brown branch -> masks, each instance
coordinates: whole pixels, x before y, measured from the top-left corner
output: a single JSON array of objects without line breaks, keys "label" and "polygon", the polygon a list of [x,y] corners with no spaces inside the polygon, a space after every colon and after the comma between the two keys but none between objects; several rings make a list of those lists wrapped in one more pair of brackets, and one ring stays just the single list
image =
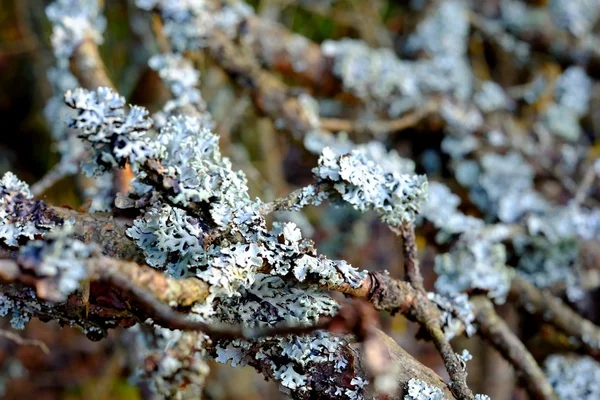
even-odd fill
[{"label": "brown branch", "polygon": [[509,300],[517,305],[527,313],[541,316],[546,322],[554,326],[569,336],[576,338],[580,343],[582,348],[587,354],[600,361],[600,328],[584,318],[580,316],[573,310],[566,305],[558,298],[546,291],[539,289],[530,283],[520,278],[515,278],[512,282],[511,289],[509,295]]},{"label": "brown branch", "polygon": [[270,69],[284,74],[288,76],[299,78],[303,83],[313,86],[320,94],[328,96],[339,92],[341,84],[333,72],[333,60],[322,53],[320,46],[301,35],[292,33],[283,25],[255,16],[249,16],[243,23],[244,29],[237,30],[240,34],[239,40],[246,46],[252,49],[255,56]]},{"label": "brown branch", "polygon": [[362,121],[358,120],[350,120],[334,118],[321,118],[321,127],[332,132],[338,132],[343,131],[349,133],[356,133],[361,134],[368,133],[376,135],[399,132],[407,129],[416,126],[428,116],[436,112],[439,108],[439,103],[431,101],[420,108],[414,110],[399,118],[391,120]]},{"label": "brown branch", "polygon": [[275,120],[280,120],[283,124],[284,129],[292,133],[296,139],[302,138],[308,132],[315,129],[304,109],[296,97],[292,95],[290,89],[273,74],[261,69],[257,62],[242,51],[227,35],[215,29],[208,41],[208,50],[213,59],[233,78],[243,87],[249,90],[253,102],[259,111]]},{"label": "brown branch", "polygon": [[414,224],[408,223],[398,227],[391,227],[390,229],[399,236],[402,237],[403,243],[403,249],[405,272],[408,281],[416,288],[424,292],[425,290],[423,284],[423,277],[420,270],[420,265],[418,257],[418,251],[416,241],[415,229]]},{"label": "brown branch", "polygon": [[83,87],[92,90],[102,86],[114,89],[116,88],[108,76],[106,68],[101,58],[97,44],[91,39],[86,39],[81,42],[72,55],[70,62],[70,69]]},{"label": "brown branch", "polygon": [[71,221],[73,225],[73,236],[78,239],[86,243],[92,242],[99,245],[103,254],[107,256],[123,260],[133,261],[141,264],[145,264],[145,258],[142,252],[133,241],[128,238],[125,231],[132,222],[131,219],[115,217],[111,214],[107,213],[97,213],[89,214],[62,207],[50,206],[45,206],[44,211],[64,221]]},{"label": "brown branch", "polygon": [[441,355],[452,382],[450,388],[456,397],[460,399],[473,399],[473,394],[466,382],[467,372],[464,364],[453,350],[445,335],[441,326],[441,318],[439,310],[429,299],[425,290],[416,289],[409,283],[396,280],[380,273],[371,273],[370,277],[371,281],[368,298],[374,305],[376,309],[402,313],[412,320],[417,322],[426,333],[428,338],[433,341],[436,348]]},{"label": "brown branch", "polygon": [[[188,319],[188,315],[176,311],[167,304],[175,304],[179,307],[188,307],[199,302],[203,302],[209,295],[209,286],[198,278],[174,279],[157,270],[130,262],[126,262],[106,257],[89,258],[86,262],[90,278],[94,282],[109,283],[121,293],[131,296],[130,302],[134,302],[139,310],[144,311],[155,323],[166,328],[190,331],[200,331],[215,339],[238,339],[251,340],[256,338],[287,335],[302,335],[321,329],[339,330],[343,327],[351,332],[361,319],[355,317],[355,307],[348,307],[332,318],[323,318],[316,324],[309,326],[287,326],[251,329],[237,326],[221,326]],[[19,282],[36,287],[38,297],[43,300],[52,297],[45,285],[43,276],[37,277],[29,270],[23,270],[15,260],[0,260],[0,276],[3,283]],[[71,317],[79,319],[80,315],[75,314]]]},{"label": "brown branch", "polygon": [[543,372],[531,354],[522,342],[511,330],[501,317],[497,315],[491,302],[486,296],[479,295],[471,298],[471,303],[473,304],[475,316],[478,324],[478,332],[484,339],[500,352],[505,359],[510,362],[519,378],[529,394],[530,398],[540,400],[558,400],[558,398]]}]

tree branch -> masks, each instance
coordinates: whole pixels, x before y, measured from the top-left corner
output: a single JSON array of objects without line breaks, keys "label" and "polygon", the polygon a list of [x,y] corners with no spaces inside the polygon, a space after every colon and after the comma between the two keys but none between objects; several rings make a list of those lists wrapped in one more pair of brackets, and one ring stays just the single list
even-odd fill
[{"label": "tree branch", "polygon": [[515,278],[512,282],[511,289],[509,295],[509,300],[517,305],[527,313],[541,316],[546,322],[554,326],[566,334],[575,338],[579,341],[583,349],[587,354],[600,361],[600,328],[576,313],[559,299],[546,291],[540,290],[528,282],[520,278]]},{"label": "tree branch", "polygon": [[479,295],[471,298],[471,302],[474,307],[475,316],[478,324],[478,331],[480,335],[498,351],[499,351],[506,360],[510,362],[528,393],[530,398],[540,400],[558,400],[558,398],[543,372],[531,354],[519,338],[515,335],[504,321],[497,315],[491,302],[486,296]]}]

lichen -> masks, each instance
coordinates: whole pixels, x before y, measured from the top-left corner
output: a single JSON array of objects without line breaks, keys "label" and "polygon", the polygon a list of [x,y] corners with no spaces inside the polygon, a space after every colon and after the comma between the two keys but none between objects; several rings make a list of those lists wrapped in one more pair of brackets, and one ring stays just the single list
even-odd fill
[{"label": "lichen", "polygon": [[471,290],[479,290],[485,292],[497,305],[505,302],[515,271],[506,266],[506,247],[500,243],[495,243],[485,238],[475,235],[471,237],[465,236],[454,246],[450,252],[436,256],[434,269],[438,276],[435,286],[438,291],[443,294],[453,294]]},{"label": "lichen", "polygon": [[19,241],[23,239],[33,239],[40,237],[52,227],[63,223],[58,218],[53,220],[52,216],[45,212],[45,205],[40,201],[33,200],[27,184],[19,179],[11,172],[6,172],[0,181],[0,241],[4,242],[7,246],[15,247],[19,245]]},{"label": "lichen", "polygon": [[558,355],[550,355],[543,366],[548,377],[549,381],[557,395],[562,400],[590,400],[599,398],[600,394],[600,364],[596,361],[589,357],[581,357]]},{"label": "lichen", "polygon": [[38,280],[36,284],[38,297],[44,299],[57,302],[66,300],[68,296],[80,288],[82,282],[88,278],[88,271],[84,260],[100,253],[94,244],[86,244],[69,236],[71,230],[68,224],[60,229],[56,229],[45,235],[43,240],[31,241],[20,249],[18,260],[22,268],[30,274],[34,275]]},{"label": "lichen", "polygon": [[69,126],[78,130],[79,137],[92,144],[92,151],[91,162],[84,166],[84,171],[91,175],[99,175],[116,167],[123,167],[127,160],[133,163],[140,163],[151,157],[156,157],[162,149],[153,142],[145,135],[152,125],[152,121],[148,116],[148,111],[142,107],[132,106],[129,112],[125,111],[125,99],[107,87],[101,87],[94,91],[90,91],[79,88],[65,93],[65,103],[77,111],[77,116],[70,121]]},{"label": "lichen", "polygon": [[437,293],[428,292],[428,297],[433,303],[437,305],[440,310],[441,325],[447,340],[451,340],[464,331],[468,336],[472,336],[476,331],[474,324],[475,318],[472,306],[468,299],[468,295],[464,293],[459,293],[444,295]]},{"label": "lichen", "polygon": [[404,400],[444,400],[446,399],[442,391],[438,388],[434,386],[428,384],[422,380],[413,378],[408,381],[407,388],[407,395],[404,396]]},{"label": "lichen", "polygon": [[460,234],[464,232],[475,231],[482,227],[485,223],[477,218],[463,214],[457,209],[461,201],[459,197],[450,191],[448,187],[438,182],[429,182],[428,189],[428,198],[422,208],[421,213],[424,218],[434,224],[439,230],[436,238],[438,242],[445,242],[453,235]]},{"label": "lichen", "polygon": [[335,192],[340,198],[362,212],[373,210],[377,213],[383,222],[393,226],[399,226],[404,223],[413,222],[427,196],[427,181],[424,176],[403,174],[395,172],[386,172],[376,163],[360,151],[353,151],[349,154],[337,157],[329,148],[325,148],[313,173],[319,180],[333,184]]}]

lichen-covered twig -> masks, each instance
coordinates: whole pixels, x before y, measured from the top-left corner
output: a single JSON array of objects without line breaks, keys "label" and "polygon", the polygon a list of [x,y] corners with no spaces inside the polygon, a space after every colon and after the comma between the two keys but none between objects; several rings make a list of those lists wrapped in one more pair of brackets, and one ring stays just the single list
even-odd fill
[{"label": "lichen-covered twig", "polygon": [[[257,16],[248,16],[243,23],[245,29],[237,30],[240,34],[240,42],[252,49],[254,53],[268,68],[286,75],[299,77],[301,81],[314,87],[319,93],[331,95],[340,90],[340,81],[332,74],[333,61],[322,53],[320,46],[303,36],[292,33],[282,25],[264,19]],[[275,36],[279,40],[272,40]]]},{"label": "lichen-covered twig", "polygon": [[316,184],[311,185],[295,190],[290,193],[271,202],[263,204],[260,210],[263,215],[267,215],[277,211],[281,211],[298,210],[304,206],[312,203],[314,198],[326,198],[328,195],[328,191],[332,189],[331,184],[325,182],[321,182]]},{"label": "lichen-covered twig", "polygon": [[[70,67],[72,72],[77,78],[82,86],[90,89],[94,89],[100,87],[106,87],[115,88],[109,77],[103,61],[100,55],[97,43],[89,38],[81,42],[76,48],[71,58]],[[133,177],[131,170],[127,168],[115,170],[114,183],[117,193],[126,193],[130,186],[130,182]]]},{"label": "lichen-covered twig", "polygon": [[504,358],[511,363],[516,373],[532,399],[547,400],[557,400],[558,398],[542,370],[526,347],[507,325],[496,313],[493,305],[487,296],[474,296],[470,299],[473,305],[479,333],[482,337],[501,353]]},{"label": "lichen-covered twig", "polygon": [[[342,309],[337,316],[330,318],[322,318],[317,324],[308,326],[280,326],[272,328],[252,328],[220,326],[190,319],[184,314],[176,311],[167,304],[173,304],[179,307],[189,307],[196,303],[204,301],[209,293],[208,284],[196,278],[191,278],[176,280],[148,267],[107,257],[89,258],[85,263],[91,280],[111,284],[123,294],[131,296],[131,301],[157,324],[170,329],[200,331],[214,339],[236,339],[251,340],[266,337],[307,334],[320,329],[326,330],[331,329],[342,332],[352,332],[360,322],[361,315],[355,315],[358,309],[352,306]],[[0,264],[0,278],[5,283],[20,282],[36,286],[38,278],[21,271],[17,261],[3,259]]]}]

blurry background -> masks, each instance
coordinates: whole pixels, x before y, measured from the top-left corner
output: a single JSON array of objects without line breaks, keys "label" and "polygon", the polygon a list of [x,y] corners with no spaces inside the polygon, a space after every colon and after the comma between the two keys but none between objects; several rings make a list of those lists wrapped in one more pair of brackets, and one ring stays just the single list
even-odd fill
[{"label": "blurry background", "polygon": [[[29,183],[37,182],[58,160],[43,107],[52,94],[47,79],[47,71],[55,62],[49,42],[51,27],[44,14],[45,0],[0,0],[0,175],[10,170]],[[75,329],[34,320],[17,334],[25,338],[41,340],[50,348],[47,355],[36,346],[18,345],[0,336],[0,391],[5,398],[66,399],[138,399],[145,395],[144,390],[129,381],[119,331],[113,331],[107,340],[92,342]],[[201,71],[202,93],[216,122],[223,153],[231,158],[235,168],[244,169],[249,179],[251,194],[267,201],[309,182],[316,157],[275,128],[271,120],[257,114],[249,98],[208,58],[200,57],[196,62]],[[427,12],[428,1],[354,0],[263,0],[249,2],[263,17],[275,20],[317,42],[345,37],[360,38],[374,47],[386,47],[403,56],[407,37]],[[157,49],[149,17],[128,0],[105,0],[105,13],[108,23],[101,51],[109,73],[118,90],[131,103],[146,106],[152,112],[160,109],[168,95],[156,73],[147,67],[147,60]],[[293,222],[313,231],[313,238],[323,253],[372,270],[389,270],[394,277],[402,277],[402,257],[398,237],[374,219],[352,211],[325,205],[309,209]],[[530,81],[537,75],[556,79],[564,67],[564,60],[548,56],[546,51],[534,54],[527,64],[519,65],[489,37],[472,31],[468,44],[469,60],[475,75],[482,79],[492,79],[504,87],[514,87]],[[397,134],[386,137],[386,146],[418,162],[418,171],[453,184],[454,180],[440,147],[444,131],[438,116],[432,116]],[[469,383],[475,393],[486,393],[494,400],[524,398],[507,363],[477,339],[460,338],[454,344],[458,349],[467,348],[475,357],[469,364]],[[240,368],[211,364],[212,371],[206,390],[206,399],[254,399],[283,397],[272,382],[267,382],[250,367]],[[399,316],[384,316],[382,323],[390,333],[408,352],[447,379],[441,359],[432,345],[415,340],[416,327]],[[50,203],[78,208],[82,203],[71,178],[65,178],[42,195]],[[425,227],[418,238],[428,287],[433,283],[432,261],[439,250],[433,247],[433,233]],[[500,307],[498,311],[515,328],[524,332],[525,340],[535,353],[535,343],[545,331],[517,324],[513,309]],[[585,138],[596,153],[598,110],[590,112],[581,122]],[[490,16],[498,14],[499,0],[473,2],[473,9]],[[531,118],[526,112],[543,112],[544,98],[514,120]],[[352,115],[352,108],[340,111],[333,102],[325,111],[340,116]],[[547,1],[523,1],[544,11]],[[590,62],[585,65],[590,76],[599,75],[594,64]],[[12,332],[8,318],[0,319],[0,328]],[[591,102],[598,105],[598,86],[594,83]],[[463,210],[467,214],[478,214],[468,203]],[[456,192],[466,199],[466,193],[454,185]],[[531,41],[542,50],[547,43]],[[564,192],[546,190],[560,198]],[[354,141],[368,140],[359,134]]]}]

